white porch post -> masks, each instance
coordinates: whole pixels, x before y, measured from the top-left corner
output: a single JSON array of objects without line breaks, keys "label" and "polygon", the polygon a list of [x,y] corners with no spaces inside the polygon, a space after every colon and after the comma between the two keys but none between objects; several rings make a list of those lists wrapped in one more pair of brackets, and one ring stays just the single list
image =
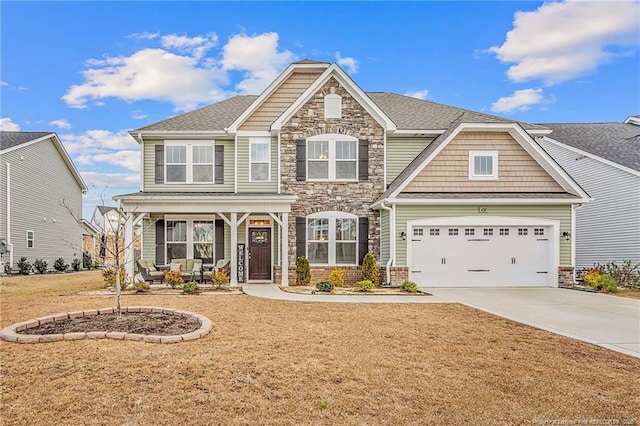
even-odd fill
[{"label": "white porch post", "polygon": [[[124,227],[124,250],[125,270],[126,274],[129,278],[133,280],[134,276],[134,255],[133,238],[134,240],[133,231],[133,214],[127,212]],[[117,252],[116,255],[120,255]]]},{"label": "white porch post", "polygon": [[231,231],[231,247],[230,276],[230,286],[238,286],[237,267],[237,234],[238,220],[236,212],[231,212],[231,221],[230,225]]},{"label": "white porch post", "polygon": [[282,213],[281,234],[281,273],[282,279],[281,286],[289,286],[288,267],[289,253],[288,246],[289,248],[288,235],[288,212]]}]

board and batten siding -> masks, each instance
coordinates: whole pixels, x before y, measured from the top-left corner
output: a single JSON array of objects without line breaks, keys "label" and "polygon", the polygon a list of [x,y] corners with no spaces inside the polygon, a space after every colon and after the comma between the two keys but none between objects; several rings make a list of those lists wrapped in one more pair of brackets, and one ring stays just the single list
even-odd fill
[{"label": "board and batten siding", "polygon": [[[33,265],[36,259],[42,259],[48,262],[48,267],[51,271],[56,259],[63,258],[70,266],[74,258],[82,259],[82,228],[73,216],[82,217],[82,190],[57,148],[52,140],[45,140],[2,154],[0,165],[0,219],[0,238],[6,238],[6,204],[7,200],[6,185],[6,163],[10,163],[11,242],[13,246],[13,269],[17,268],[16,263],[24,256]],[[27,248],[26,230],[35,232],[34,248]],[[73,215],[63,206],[63,201],[72,211]]]},{"label": "board and batten siding", "polygon": [[630,260],[634,263],[640,263],[640,177],[593,158],[588,157],[544,140],[539,143],[577,182],[594,200],[576,209],[576,265],[577,269],[590,267],[597,263],[603,264],[614,260],[619,264],[624,260]]},{"label": "board and batten siding", "polygon": [[387,184],[391,183],[415,158],[421,152],[434,140],[430,137],[387,137],[386,146],[386,170]]},{"label": "board and batten siding", "polygon": [[[561,192],[565,192],[551,176],[506,132],[460,132],[407,186],[403,192]],[[498,151],[498,180],[469,180],[469,151]]]},{"label": "board and batten siding", "polygon": [[266,182],[254,182],[250,181],[250,137],[240,135],[237,139],[237,167],[238,193],[277,193],[278,189],[278,140],[276,136],[270,139],[270,180]]},{"label": "board and batten siding", "polygon": [[206,183],[207,184],[198,183],[165,183],[159,184],[155,183],[155,145],[162,145],[164,141],[145,140],[143,144],[143,179],[145,192],[234,192],[235,188],[234,181],[234,140],[221,140],[215,139],[215,144],[224,146],[224,184]]},{"label": "board and batten siding", "polygon": [[298,70],[293,73],[245,120],[238,130],[244,131],[269,130],[271,125],[324,71],[324,68],[320,69],[304,69]]},{"label": "board and batten siding", "polygon": [[[406,242],[401,240],[399,233],[406,230],[408,221],[420,219],[429,219],[447,217],[472,216],[480,217],[485,216],[516,217],[536,219],[556,220],[560,222],[560,233],[571,230],[571,205],[536,205],[492,205],[486,206],[486,213],[479,213],[477,205],[445,205],[441,206],[396,206],[396,266],[407,266],[407,245],[411,239],[409,235]],[[571,265],[571,242],[560,237],[560,265]]]}]

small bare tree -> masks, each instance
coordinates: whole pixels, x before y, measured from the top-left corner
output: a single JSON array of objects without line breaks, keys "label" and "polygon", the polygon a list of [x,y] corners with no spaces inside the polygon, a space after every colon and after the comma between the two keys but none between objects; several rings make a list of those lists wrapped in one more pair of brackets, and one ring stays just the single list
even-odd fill
[{"label": "small bare tree", "polygon": [[[110,222],[111,226],[107,227],[106,220],[98,229],[103,235],[107,236],[107,229],[113,236],[113,245],[108,245],[108,239],[105,239],[104,249],[106,253],[114,258],[115,266],[115,276],[116,304],[117,314],[121,316],[121,297],[123,284],[128,279],[134,280],[134,277],[122,276],[121,271],[127,263],[125,256],[125,251],[133,248],[135,238],[128,244],[124,243],[125,224],[127,220],[134,216],[136,212],[125,212],[120,202],[118,206],[115,210],[117,214],[117,223]],[[73,210],[63,198],[62,205],[79,225],[83,221]],[[101,194],[101,201],[104,206],[104,200]],[[75,245],[74,243],[67,241],[71,246]],[[149,226],[154,225],[155,221],[149,224]],[[128,262],[136,262],[134,259]]]}]

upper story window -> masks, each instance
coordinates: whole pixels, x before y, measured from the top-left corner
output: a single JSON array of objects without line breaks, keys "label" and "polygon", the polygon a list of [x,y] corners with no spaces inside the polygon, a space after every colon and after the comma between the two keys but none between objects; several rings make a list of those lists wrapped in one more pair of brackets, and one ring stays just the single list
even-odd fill
[{"label": "upper story window", "polygon": [[307,139],[307,173],[306,175],[308,180],[358,180],[358,158],[357,154],[358,148],[358,139],[349,136],[336,134],[328,134],[315,136]]},{"label": "upper story window", "polygon": [[35,235],[34,231],[27,230],[26,233],[26,247],[29,248],[34,248],[35,246]]},{"label": "upper story window", "polygon": [[498,179],[498,151],[469,151],[469,179],[474,180],[494,180]]},{"label": "upper story window", "polygon": [[168,183],[212,183],[214,180],[214,146],[213,141],[191,141],[189,142],[168,142],[165,146],[165,181]]},{"label": "upper story window", "polygon": [[270,138],[250,138],[250,180],[256,182],[265,182],[270,180]]},{"label": "upper story window", "polygon": [[342,99],[340,95],[334,94],[329,94],[324,97],[324,109],[325,119],[342,119]]}]

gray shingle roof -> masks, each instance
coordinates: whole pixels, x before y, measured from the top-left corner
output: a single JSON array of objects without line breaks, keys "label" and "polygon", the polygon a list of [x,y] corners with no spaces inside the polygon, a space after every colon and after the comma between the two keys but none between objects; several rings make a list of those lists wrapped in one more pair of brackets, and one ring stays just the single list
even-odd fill
[{"label": "gray shingle roof", "polygon": [[[394,93],[380,92],[366,93],[392,120],[399,129],[416,130],[423,129],[436,130],[443,130],[449,128],[453,122],[457,120],[461,114],[466,113],[465,122],[500,123],[512,123],[516,121],[477,112],[419,99]],[[520,123],[525,130],[544,130],[544,126]]]},{"label": "gray shingle roof", "polygon": [[0,149],[3,150],[11,148],[43,137],[52,134],[51,132],[24,132],[4,131],[0,131]]},{"label": "gray shingle roof", "polygon": [[134,130],[133,133],[137,131],[222,131],[231,125],[235,119],[241,115],[257,97],[252,95],[240,95],[177,116]]},{"label": "gray shingle roof", "polygon": [[559,142],[592,154],[640,172],[640,126],[632,124],[618,123],[599,123],[565,124],[542,124],[554,131],[548,137]]},{"label": "gray shingle roof", "polygon": [[[376,105],[396,124],[398,129],[415,130],[443,130],[448,128],[461,114],[466,113],[467,122],[500,123],[511,123],[515,121],[490,115],[392,93],[371,92],[367,94]],[[132,132],[141,131],[222,131],[230,126],[251,104],[258,97],[251,95],[242,95],[233,97],[223,101],[137,129]],[[544,130],[544,126],[520,123],[525,130]]]}]

